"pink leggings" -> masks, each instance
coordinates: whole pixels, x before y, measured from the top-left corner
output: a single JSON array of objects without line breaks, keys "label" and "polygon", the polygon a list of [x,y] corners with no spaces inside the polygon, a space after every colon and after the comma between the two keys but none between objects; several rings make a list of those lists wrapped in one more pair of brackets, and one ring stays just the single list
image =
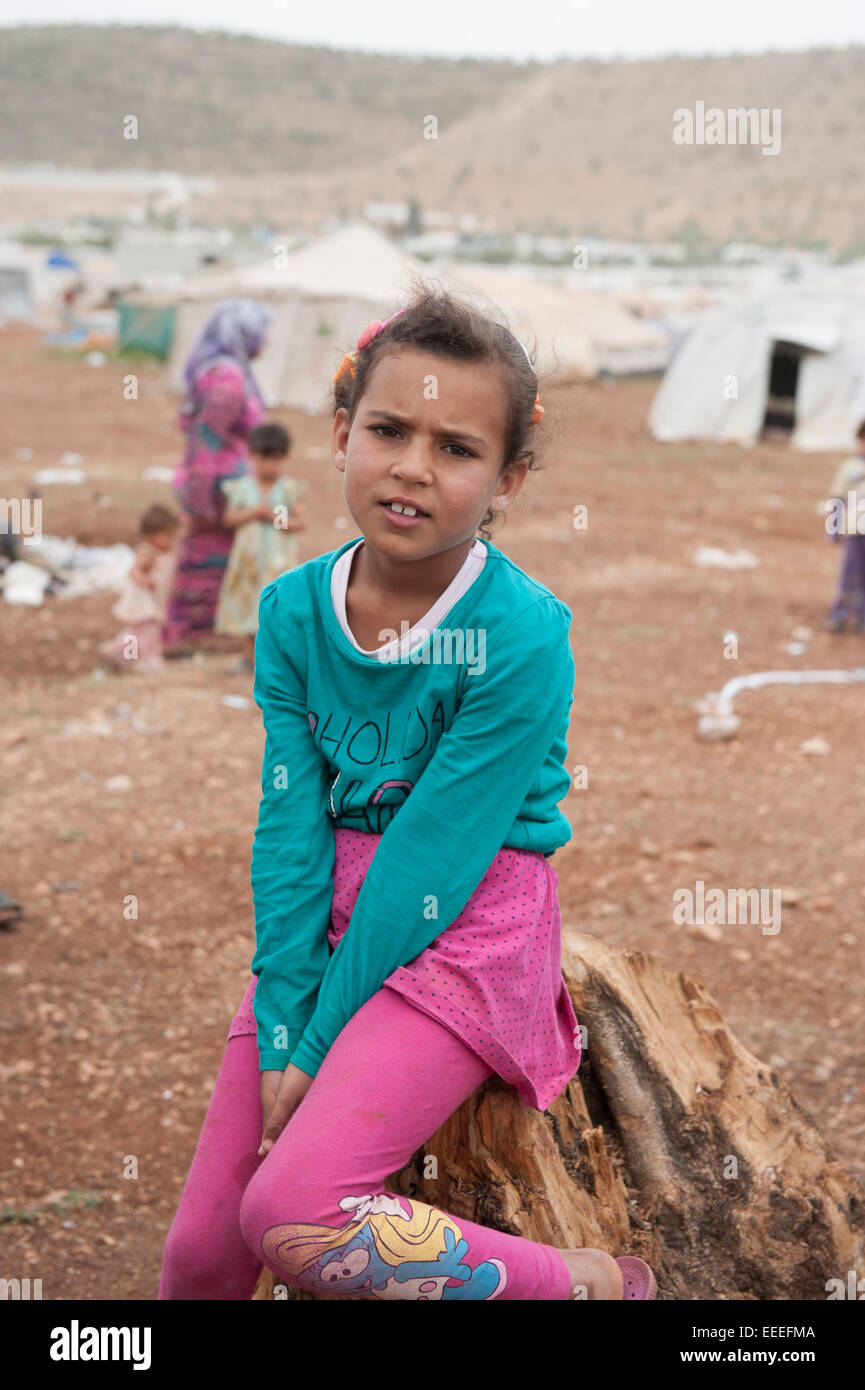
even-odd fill
[{"label": "pink leggings", "polygon": [[258,1050],[255,1035],[233,1037],[228,1043],[180,1204],[165,1246],[159,1298],[171,1300],[249,1300],[263,1262],[282,1283],[308,1290],[379,1299],[567,1300],[570,1296],[570,1270],[556,1248],[455,1218],[424,1203],[383,1191],[385,1177],[400,1170],[492,1070],[442,1024],[418,1010],[397,992],[383,986],[340,1032],[300,1105],[265,1158],[257,1158],[262,1128]]}]

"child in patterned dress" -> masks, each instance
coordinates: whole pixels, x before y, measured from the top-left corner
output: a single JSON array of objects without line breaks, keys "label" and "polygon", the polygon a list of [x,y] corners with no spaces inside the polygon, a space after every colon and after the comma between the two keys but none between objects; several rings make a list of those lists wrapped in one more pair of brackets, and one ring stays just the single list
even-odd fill
[{"label": "child in patterned dress", "polygon": [[254,429],[249,442],[254,474],[224,480],[220,485],[227,499],[222,523],[234,531],[234,541],[220,592],[215,623],[216,631],[245,638],[245,653],[235,670],[252,672],[254,666],[253,654],[258,623],[258,604],[262,589],[297,562],[297,532],[306,528],[307,520],[304,506],[299,500],[306,490],[306,484],[287,477],[281,472],[291,447],[290,437],[282,426],[270,422]]}]

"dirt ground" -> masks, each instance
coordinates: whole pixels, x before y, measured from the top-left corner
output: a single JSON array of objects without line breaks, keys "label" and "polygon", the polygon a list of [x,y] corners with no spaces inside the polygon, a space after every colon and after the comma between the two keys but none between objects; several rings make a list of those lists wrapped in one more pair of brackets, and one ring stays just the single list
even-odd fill
[{"label": "dirt ground", "polygon": [[[865,662],[865,636],[826,634],[822,626],[840,558],[815,511],[838,460],[767,444],[754,448],[658,445],[647,434],[646,416],[656,382],[632,381],[547,390],[542,463],[494,541],[570,605],[577,672],[569,761],[587,768],[588,786],[568,794],[573,841],[556,855],[565,923],[703,976],[740,1040],[779,1071],[854,1175],[865,1179],[865,1072],[862,1043],[865,890],[860,823],[865,766],[862,688],[827,685],[746,693],[739,698],[741,736],[725,745],[698,742],[693,702],[735,675],[773,668],[853,668]],[[26,905],[19,929],[0,933],[3,994],[0,1124],[0,1275],[42,1278],[44,1299],[154,1298],[162,1250],[254,949],[248,856],[257,807],[262,735],[256,706],[227,707],[224,695],[251,695],[251,679],[227,673],[234,654],[220,650],[169,665],[163,677],[103,675],[94,645],[114,630],[108,595],[21,609],[0,603],[2,665],[0,885]],[[82,454],[85,484],[43,487],[43,531],[97,543],[133,541],[136,518],[148,501],[171,500],[168,485],[143,480],[143,469],[177,460],[176,400],[164,390],[160,367],[110,361],[100,369],[56,357],[34,334],[11,330],[0,336],[5,403],[0,419],[4,494],[27,495],[35,469],[56,465],[64,449]],[[302,539],[302,560],[333,548],[355,534],[328,451],[328,420],[277,412],[295,436],[294,472],[310,482],[311,528]],[[727,926],[717,942],[673,923],[673,893],[700,880],[710,886],[784,888],[781,931],[769,936],[756,925]],[[691,559],[698,544],[753,551],[759,566],[739,571],[697,569]],[[804,655],[786,653],[794,628],[814,629]],[[124,400],[123,376],[139,376],[139,399]],[[738,633],[738,659],[724,659],[724,633]],[[818,735],[829,751],[809,755],[800,746]],[[572,525],[577,505],[588,508],[587,529]],[[138,899],[138,919],[123,914],[130,894]]]}]

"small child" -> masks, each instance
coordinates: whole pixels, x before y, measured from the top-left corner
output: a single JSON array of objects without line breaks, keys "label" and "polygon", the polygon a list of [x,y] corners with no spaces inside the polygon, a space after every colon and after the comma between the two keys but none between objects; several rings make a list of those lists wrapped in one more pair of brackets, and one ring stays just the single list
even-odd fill
[{"label": "small child", "polygon": [[827,627],[834,633],[842,632],[848,619],[852,617],[856,632],[865,632],[865,534],[860,534],[859,527],[860,502],[865,505],[865,419],[857,429],[858,452],[845,460],[836,473],[831,490],[831,502],[827,504],[827,512],[837,498],[843,503],[843,510],[831,507],[836,516],[839,510],[845,519],[843,533],[833,529],[832,539],[843,539],[842,565],[837,594],[827,618]]},{"label": "small child", "polygon": [[262,589],[297,563],[297,532],[307,527],[306,511],[299,499],[306,491],[306,484],[283,475],[282,469],[291,447],[290,437],[283,427],[274,422],[260,426],[251,433],[249,444],[254,473],[224,480],[220,485],[228,501],[223,516],[224,525],[234,530],[234,541],[220,592],[215,622],[216,632],[245,637],[245,653],[235,670],[251,672],[254,668],[253,654],[258,623],[258,605]]},{"label": "small child", "polygon": [[100,644],[98,650],[105,660],[118,670],[160,671],[163,666],[161,634],[175,562],[174,547],[180,525],[179,517],[163,504],[152,504],[140,519],[141,542],[137,545],[134,564],[125,579],[117,602],[111,614],[126,625],[112,640]]}]

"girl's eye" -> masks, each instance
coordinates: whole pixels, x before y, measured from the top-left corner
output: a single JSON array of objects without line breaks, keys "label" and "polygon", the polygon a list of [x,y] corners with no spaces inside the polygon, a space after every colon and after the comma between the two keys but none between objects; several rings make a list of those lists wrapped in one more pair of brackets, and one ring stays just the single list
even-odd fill
[{"label": "girl's eye", "polygon": [[444,446],[448,449],[455,449],[459,451],[456,457],[474,457],[474,454],[463,446],[454,443]]}]

